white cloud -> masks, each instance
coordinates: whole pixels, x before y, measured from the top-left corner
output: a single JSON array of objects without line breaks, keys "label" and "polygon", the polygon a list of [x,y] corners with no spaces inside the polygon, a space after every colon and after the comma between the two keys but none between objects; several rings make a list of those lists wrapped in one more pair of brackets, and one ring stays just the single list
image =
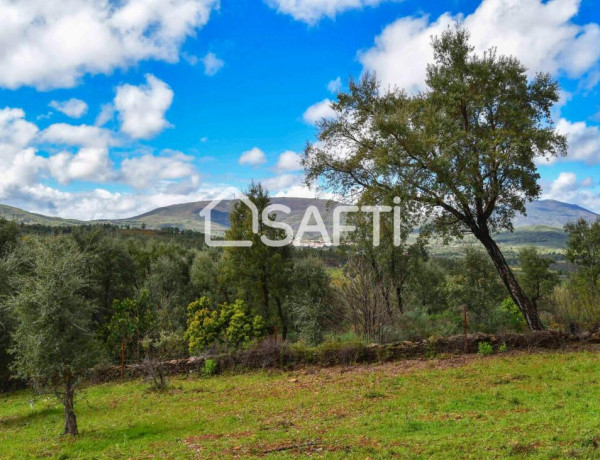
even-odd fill
[{"label": "white cloud", "polygon": [[115,143],[109,130],[95,126],[85,125],[73,125],[62,123],[57,123],[51,125],[39,134],[39,141],[54,144],[61,144],[75,146],[100,147],[104,148]]},{"label": "white cloud", "polygon": [[494,46],[498,48],[499,53],[516,56],[529,68],[530,73],[544,71],[556,74],[564,74],[571,78],[578,78],[594,69],[600,58],[600,28],[597,23],[578,25],[571,21],[578,13],[580,0],[556,0],[544,2],[540,0],[483,0],[475,12],[465,17],[444,13],[432,22],[428,16],[418,17],[404,17],[387,26],[375,40],[375,46],[358,55],[365,70],[375,72],[385,85],[397,86],[413,92],[424,89],[426,64],[432,62],[433,56],[430,44],[431,36],[440,34],[449,27],[453,27],[458,20],[471,32],[471,41],[477,52],[482,52]]},{"label": "white cloud", "polygon": [[126,68],[140,61],[150,59],[172,62],[178,61],[179,49],[184,40],[207,22],[212,9],[218,6],[218,0],[126,0],[119,2],[100,0],[63,0],[59,1],[35,0],[16,2],[9,0],[0,0],[0,69],[0,86],[14,89],[24,85],[44,89],[75,86],[84,74],[109,74],[116,68]]},{"label": "white cloud", "polygon": [[328,98],[311,106],[304,112],[303,117],[304,121],[310,124],[315,124],[322,119],[327,119],[334,118],[336,114],[331,105],[332,101]]},{"label": "white cloud", "polygon": [[172,152],[168,151],[159,156],[149,154],[138,157],[130,158],[123,160],[121,167],[122,177],[124,181],[139,190],[152,188],[160,181],[171,182],[178,179],[190,179],[197,184],[198,178],[193,163],[193,157],[184,154],[180,152]]},{"label": "white cloud", "polygon": [[213,53],[209,51],[201,60],[204,66],[204,73],[208,76],[212,76],[219,72],[225,65],[224,61],[219,58]]},{"label": "white cloud", "polygon": [[256,167],[266,162],[266,156],[264,152],[258,148],[256,146],[250,150],[243,152],[238,161],[239,165],[248,165]]},{"label": "white cloud", "polygon": [[280,154],[277,164],[275,166],[275,170],[279,172],[297,171],[302,169],[301,162],[302,157],[298,154],[292,151],[286,151]]},{"label": "white cloud", "polygon": [[109,157],[108,149],[96,147],[84,147],[74,154],[65,150],[48,158],[48,167],[51,174],[62,184],[67,184],[73,181],[106,182],[113,178],[113,164]]},{"label": "white cloud", "polygon": [[88,108],[87,104],[83,101],[75,98],[70,99],[65,101],[57,101],[53,100],[49,105],[50,107],[54,108],[60,112],[72,118],[80,118],[87,112]]},{"label": "white cloud", "polygon": [[104,125],[114,118],[114,114],[115,110],[114,106],[109,103],[107,104],[102,104],[100,112],[96,118],[95,122],[95,126],[102,126]]},{"label": "white cloud", "polygon": [[595,187],[596,183],[592,177],[587,177],[578,181],[577,175],[572,172],[561,172],[557,178],[552,182],[543,184],[544,193],[542,195],[542,199],[553,199],[570,203],[575,203],[594,212],[600,212],[600,195]]},{"label": "white cloud", "polygon": [[[293,185],[285,190],[281,190],[273,196],[280,197],[284,197],[307,198],[316,198],[317,196],[314,190],[310,189],[305,185],[299,184]],[[318,198],[329,198],[329,196],[319,195]]]},{"label": "white cloud", "polygon": [[300,175],[292,174],[282,174],[277,176],[260,180],[261,184],[270,191],[280,191],[284,190],[289,189],[300,184],[304,181],[304,177]]},{"label": "white cloud", "polygon": [[279,13],[287,14],[291,15],[294,19],[305,22],[309,24],[314,24],[324,17],[334,18],[337,14],[350,9],[359,9],[368,6],[375,6],[385,0],[265,0],[270,7],[276,8]]},{"label": "white cloud", "polygon": [[335,79],[330,81],[327,86],[328,90],[332,93],[337,93],[341,90],[342,86],[341,76],[340,78],[339,76]]},{"label": "white cloud", "polygon": [[115,108],[119,113],[119,118],[121,122],[121,130],[132,137],[145,139],[153,137],[170,125],[165,118],[165,113],[171,105],[173,98],[173,92],[167,84],[152,75],[146,74],[146,84],[139,86],[127,84],[118,87],[114,101]]},{"label": "white cloud", "polygon": [[[568,143],[568,153],[567,157],[563,158],[552,159],[551,163],[558,161],[582,161],[590,165],[596,164],[600,164],[600,127],[587,125],[585,122],[571,122],[561,117],[556,126],[557,131],[562,134],[566,135]],[[542,160],[539,164],[545,164]]]}]

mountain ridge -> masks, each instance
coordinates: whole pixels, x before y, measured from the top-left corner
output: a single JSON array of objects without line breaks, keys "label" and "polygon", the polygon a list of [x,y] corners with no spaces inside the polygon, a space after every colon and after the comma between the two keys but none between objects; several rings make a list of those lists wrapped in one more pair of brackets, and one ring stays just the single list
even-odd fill
[{"label": "mountain ridge", "polygon": [[[156,229],[177,227],[184,230],[204,231],[204,218],[200,216],[200,211],[211,201],[197,201],[160,207],[132,217],[119,219],[103,219],[87,221],[49,216],[38,213],[30,212],[11,206],[0,204],[0,217],[18,221],[27,225],[38,224],[52,226],[65,226],[99,224],[107,223],[112,225],[138,227],[144,226],[149,229]],[[527,215],[517,215],[513,221],[514,228],[541,226],[557,228],[561,229],[568,222],[583,218],[589,221],[596,220],[600,215],[575,204],[566,203],[556,200],[535,200],[527,205]],[[287,205],[291,210],[290,214],[280,213],[278,217],[283,222],[297,228],[308,206],[316,206],[327,224],[331,225],[334,207],[341,204],[334,201],[321,199],[286,197],[272,197],[272,203]],[[220,234],[229,227],[229,212],[235,200],[222,200],[212,210],[213,230]]]}]

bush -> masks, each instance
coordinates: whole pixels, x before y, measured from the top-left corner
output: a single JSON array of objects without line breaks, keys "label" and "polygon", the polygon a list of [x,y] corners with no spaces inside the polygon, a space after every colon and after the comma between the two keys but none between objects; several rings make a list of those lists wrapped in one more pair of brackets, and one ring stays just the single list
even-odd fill
[{"label": "bush", "polygon": [[266,331],[264,319],[258,315],[252,315],[248,306],[240,299],[231,304],[226,303],[213,307],[206,296],[188,305],[188,328],[183,338],[188,342],[190,354],[194,354],[207,348],[216,343],[224,344],[231,349],[237,349],[246,345],[256,339],[264,336]]},{"label": "bush", "polygon": [[506,343],[504,343],[499,347],[498,351],[501,353],[506,353],[508,351],[508,347],[507,347]]},{"label": "bush", "polygon": [[488,342],[479,342],[478,345],[478,354],[485,356],[490,355],[492,355],[494,352],[492,345]]},{"label": "bush", "polygon": [[555,309],[556,318],[565,330],[576,333],[582,330],[594,330],[600,326],[600,286],[594,286],[581,277],[575,277],[567,283],[556,287],[553,293],[552,298]]},{"label": "bush", "polygon": [[211,359],[207,359],[204,363],[204,365],[202,371],[202,375],[207,376],[212,376],[216,374],[217,372],[217,364],[215,360]]}]

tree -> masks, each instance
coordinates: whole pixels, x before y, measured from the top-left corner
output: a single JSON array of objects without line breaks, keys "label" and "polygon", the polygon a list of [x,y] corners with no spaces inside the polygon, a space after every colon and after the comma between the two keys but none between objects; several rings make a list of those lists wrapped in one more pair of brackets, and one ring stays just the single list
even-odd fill
[{"label": "tree", "polygon": [[332,321],[338,320],[332,311],[332,299],[330,285],[330,277],[322,261],[314,257],[308,257],[295,261],[294,265],[292,281],[286,301],[291,318],[299,337],[311,346],[318,345],[323,340],[323,332]]},{"label": "tree", "polygon": [[545,258],[540,255],[535,247],[522,248],[519,252],[519,260],[522,272],[521,281],[523,288],[536,307],[539,308],[539,303],[542,298],[551,294],[554,288],[558,283],[558,277],[556,273],[552,272],[549,268],[552,263],[551,259]]},{"label": "tree", "polygon": [[155,325],[156,321],[155,307],[150,300],[150,293],[146,290],[142,290],[140,294],[137,298],[129,298],[121,300],[115,300],[113,306],[114,313],[106,327],[107,342],[111,353],[120,350],[122,367],[124,366],[126,354],[132,355],[138,363],[142,357],[142,341]]},{"label": "tree", "polygon": [[345,195],[395,196],[400,198],[405,208],[428,218],[427,228],[446,238],[471,233],[482,243],[508,291],[524,316],[530,329],[538,330],[543,328],[534,304],[526,295],[492,236],[495,231],[512,228],[511,220],[517,212],[525,212],[525,204],[540,195],[539,176],[534,160],[566,154],[566,138],[555,132],[549,110],[559,97],[559,86],[546,74],[539,74],[529,80],[524,66],[516,58],[500,56],[492,49],[480,57],[474,53],[464,29],[447,31],[432,40],[435,62],[427,67],[427,90],[414,96],[397,89],[383,90],[374,76],[366,75],[358,82],[350,81],[348,92],[339,94],[333,106],[336,117],[319,122],[319,142],[307,146],[303,159],[308,182],[319,180],[323,187]]},{"label": "tree", "polygon": [[14,345],[12,352],[15,358],[13,369],[18,377],[29,380],[37,390],[52,390],[64,405],[64,434],[78,435],[77,419],[74,410],[74,396],[79,383],[88,370],[98,362],[100,357],[99,345],[92,330],[93,316],[96,307],[83,296],[89,281],[84,277],[86,264],[85,255],[79,251],[72,239],[58,237],[47,240],[29,239],[20,254],[23,271],[18,277],[18,293],[6,302],[15,315],[16,326],[13,336]]},{"label": "tree", "polygon": [[596,285],[600,277],[600,218],[593,223],[588,223],[585,219],[580,219],[576,222],[567,224],[564,228],[568,236],[566,257],[569,262],[574,264],[579,268],[580,272],[588,281],[592,285]]},{"label": "tree", "polygon": [[[280,247],[272,247],[263,243],[260,236],[265,236],[273,241],[284,239],[283,231],[266,225],[262,218],[263,211],[270,203],[269,193],[259,184],[251,183],[247,196],[257,206],[259,219],[258,233],[252,232],[252,212],[242,200],[235,203],[230,213],[231,228],[225,234],[226,240],[241,240],[252,241],[252,247],[228,247],[225,251],[225,259],[222,267],[224,280],[237,288],[237,298],[245,300],[264,318],[273,318],[281,325],[282,339],[286,339],[290,323],[284,302],[292,270],[292,248],[288,245]],[[271,220],[275,220],[276,215],[270,215]]]},{"label": "tree", "polygon": [[446,289],[450,300],[460,312],[465,305],[470,315],[470,329],[485,332],[494,332],[497,328],[499,322],[497,317],[503,300],[506,295],[505,290],[500,280],[496,275],[494,266],[484,252],[471,247],[466,247],[463,258],[458,261],[452,275],[448,277]]},{"label": "tree", "polygon": [[0,218],[0,390],[8,388],[10,374],[9,370],[10,360],[9,350],[11,345],[11,336],[14,326],[14,322],[10,311],[3,304],[5,298],[11,294],[12,288],[9,282],[10,278],[11,268],[8,258],[9,254],[14,250],[18,243],[20,231],[17,224]]}]

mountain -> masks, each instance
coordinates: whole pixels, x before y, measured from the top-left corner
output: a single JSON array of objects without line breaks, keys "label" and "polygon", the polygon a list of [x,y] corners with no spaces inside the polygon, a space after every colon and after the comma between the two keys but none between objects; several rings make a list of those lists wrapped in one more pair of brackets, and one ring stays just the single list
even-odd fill
[{"label": "mountain", "polygon": [[[173,205],[156,209],[140,215],[125,219],[105,221],[98,221],[112,223],[118,225],[127,225],[139,227],[143,224],[148,228],[178,227],[186,230],[204,231],[204,218],[199,214],[211,201],[196,202]],[[296,230],[300,224],[306,209],[310,206],[316,206],[329,229],[332,224],[333,210],[338,203],[328,200],[304,198],[284,198],[272,197],[272,203],[288,206],[291,210],[290,214],[277,213],[278,220],[286,223]],[[229,213],[236,200],[223,200],[213,208],[211,217],[213,233],[222,234],[229,226]]]},{"label": "mountain", "polygon": [[600,215],[574,204],[570,204],[554,200],[539,200],[528,203],[527,210],[527,215],[519,215],[513,221],[514,227],[518,227],[541,226],[563,228],[566,223],[572,222],[582,218],[591,222],[596,220]]},{"label": "mountain", "polygon": [[86,224],[87,222],[74,219],[65,219],[57,217],[46,216],[41,214],[31,213],[15,207],[0,204],[0,217],[9,220],[13,220],[26,225],[33,225],[37,224],[47,226],[70,226]]},{"label": "mountain", "polygon": [[[579,206],[554,200],[541,200],[530,203],[527,207],[527,214],[518,216],[514,220],[515,232],[497,234],[497,241],[506,246],[520,246],[528,244],[556,249],[565,247],[566,236],[562,229],[565,224],[581,218],[591,221],[596,220],[600,215]],[[100,220],[88,222],[71,219],[65,219],[27,212],[10,206],[0,205],[0,216],[26,224],[38,224],[50,226],[63,226],[96,223],[107,223],[120,226],[140,227],[144,224],[147,229],[158,229],[172,227],[203,232],[204,228],[204,220],[199,214],[210,201],[202,201],[162,207],[131,218],[111,220]],[[288,206],[291,210],[290,214],[278,213],[278,220],[291,225],[296,231],[308,206],[315,206],[323,218],[327,227],[331,229],[333,218],[333,209],[340,204],[328,200],[301,198],[280,198],[274,197],[271,202]],[[229,226],[229,213],[234,202],[233,200],[224,200],[212,209],[213,233],[222,235]]]}]

